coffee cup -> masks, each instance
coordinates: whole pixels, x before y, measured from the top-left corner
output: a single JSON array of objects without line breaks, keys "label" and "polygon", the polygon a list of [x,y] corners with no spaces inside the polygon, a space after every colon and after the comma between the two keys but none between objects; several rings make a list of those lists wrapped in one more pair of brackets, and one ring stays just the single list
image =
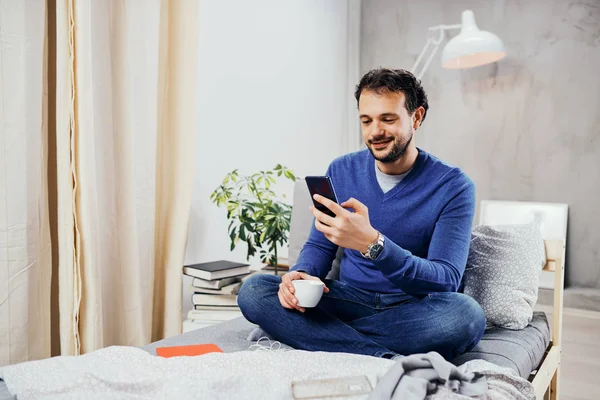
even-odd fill
[{"label": "coffee cup", "polygon": [[309,308],[315,307],[320,300],[323,294],[324,287],[324,283],[320,281],[310,280],[293,280],[292,283],[294,286],[295,290],[294,294],[298,301],[298,305],[302,307]]}]

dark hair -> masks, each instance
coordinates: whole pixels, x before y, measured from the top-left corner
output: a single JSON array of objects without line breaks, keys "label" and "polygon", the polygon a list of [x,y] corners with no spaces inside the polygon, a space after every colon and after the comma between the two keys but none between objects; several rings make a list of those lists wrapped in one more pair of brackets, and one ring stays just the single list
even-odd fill
[{"label": "dark hair", "polygon": [[422,106],[425,111],[423,115],[422,121],[424,120],[428,109],[428,103],[427,96],[419,80],[409,71],[402,69],[377,68],[366,73],[361,79],[356,87],[355,96],[358,104],[361,93],[365,90],[372,91],[379,94],[386,93],[397,93],[402,92],[405,96],[405,107],[411,115],[418,107]]}]

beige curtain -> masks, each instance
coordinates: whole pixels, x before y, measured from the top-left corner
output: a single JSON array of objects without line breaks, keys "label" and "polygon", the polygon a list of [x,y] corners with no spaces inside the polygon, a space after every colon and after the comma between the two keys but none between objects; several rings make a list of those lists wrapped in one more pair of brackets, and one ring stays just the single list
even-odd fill
[{"label": "beige curtain", "polygon": [[[20,316],[0,314],[0,327],[8,326],[7,343],[12,355],[7,358],[0,352],[0,364],[49,356],[50,314],[57,321],[53,326],[62,354],[78,354],[115,344],[137,346],[181,332],[181,269],[187,236],[193,168],[193,140],[196,128],[197,6],[196,0],[125,0],[101,1],[49,0],[47,4],[47,38],[40,34],[41,49],[46,42],[47,68],[43,68],[43,50],[38,56],[40,82],[32,98],[38,97],[39,111],[27,105],[27,115],[37,114],[42,122],[43,109],[47,109],[48,130],[38,127],[36,140],[21,140],[36,148],[24,148],[20,154],[28,165],[35,161],[39,166],[37,174],[28,178],[39,183],[38,209],[47,208],[47,191],[50,195],[50,213],[35,215],[34,221],[44,228],[35,230],[38,235],[52,227],[54,269],[49,259],[49,245],[43,246],[39,238],[33,254],[41,266],[29,274],[46,285],[37,320],[22,312]],[[15,294],[12,286],[0,287],[0,298],[32,308],[31,291],[35,289],[30,278],[24,290]],[[15,345],[14,333],[31,335],[33,341],[20,349]],[[40,25],[44,28],[44,1],[24,2],[41,14]],[[43,352],[31,353],[37,337],[46,341]],[[48,155],[49,186],[46,192],[43,157]],[[28,199],[35,194],[30,185],[18,195]],[[47,87],[47,104],[43,103],[43,89]],[[46,151],[43,140],[49,140],[50,150]],[[5,336],[0,330],[0,343],[4,344]],[[56,302],[50,297],[50,281]],[[8,275],[9,283],[16,279]]]},{"label": "beige curtain", "polygon": [[44,79],[45,7],[42,1],[0,1],[0,365],[50,356],[51,346],[50,315],[51,265],[51,245],[49,227],[47,172],[47,147]]}]

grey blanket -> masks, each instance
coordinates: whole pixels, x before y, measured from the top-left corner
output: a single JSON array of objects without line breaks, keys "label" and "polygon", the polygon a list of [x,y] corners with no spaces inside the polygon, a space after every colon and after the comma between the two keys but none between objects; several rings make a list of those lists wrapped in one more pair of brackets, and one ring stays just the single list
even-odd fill
[{"label": "grey blanket", "polygon": [[14,400],[15,398],[8,390],[8,389],[4,381],[0,379],[0,400]]},{"label": "grey blanket", "polygon": [[460,371],[457,367],[447,361],[439,354],[435,352],[430,352],[426,354],[416,354],[396,359],[396,363],[384,376],[378,383],[368,400],[422,400],[428,395],[436,393],[440,385],[449,389],[454,393],[471,397],[485,394],[488,389],[486,378],[481,373]]}]

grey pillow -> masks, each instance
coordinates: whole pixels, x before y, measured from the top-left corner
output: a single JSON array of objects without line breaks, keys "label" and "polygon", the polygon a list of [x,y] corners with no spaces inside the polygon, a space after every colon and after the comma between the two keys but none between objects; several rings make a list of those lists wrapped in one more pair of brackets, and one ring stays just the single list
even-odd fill
[{"label": "grey pillow", "polygon": [[532,318],[534,306],[537,300],[540,273],[545,263],[545,250],[543,240],[541,236],[539,219],[537,217],[532,223],[520,225],[477,226],[473,228],[468,260],[464,276],[464,293],[475,299],[482,307],[485,313],[488,327],[494,326],[517,330],[522,329],[528,325]]}]

